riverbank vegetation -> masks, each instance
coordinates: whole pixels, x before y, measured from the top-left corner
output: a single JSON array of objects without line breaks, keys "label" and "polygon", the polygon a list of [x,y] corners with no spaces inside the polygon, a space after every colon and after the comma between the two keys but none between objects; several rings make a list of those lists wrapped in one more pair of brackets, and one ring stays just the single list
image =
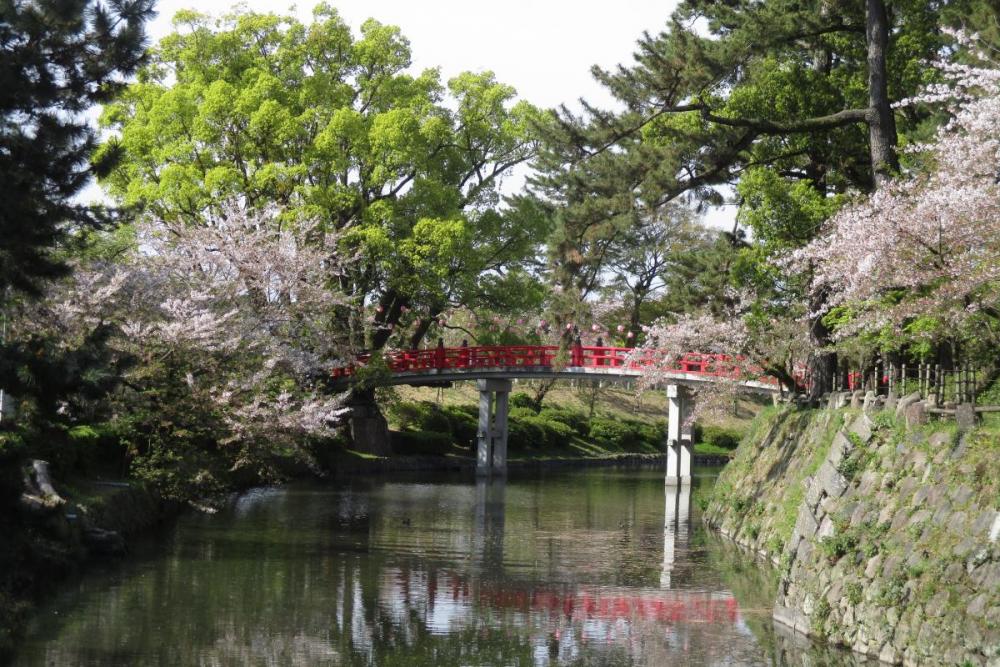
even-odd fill
[{"label": "riverbank vegetation", "polygon": [[[398,28],[371,20],[349,27],[331,5],[319,4],[310,20],[239,9],[220,17],[180,11],[172,34],[149,46],[142,35],[152,0],[122,0],[111,3],[16,3],[2,9],[0,173],[5,205],[0,215],[0,531],[24,536],[35,524],[27,506],[69,507],[31,462],[47,460],[56,479],[123,479],[180,503],[320,469],[334,451],[379,458],[397,453],[459,455],[469,444],[473,400],[438,403],[425,394],[393,395],[380,388],[384,352],[443,344],[583,343],[644,347],[667,363],[689,350],[743,356],[749,374],[768,373],[812,402],[840,383],[846,370],[915,362],[976,366],[981,390],[1000,372],[996,351],[1000,318],[998,141],[997,6],[990,0],[894,3],[876,0],[844,4],[682,0],[664,30],[642,36],[634,63],[594,74],[619,103],[613,112],[585,104],[581,113],[539,109],[489,72],[463,73],[444,81],[438,69],[414,70],[410,44]],[[567,391],[542,384],[515,398],[511,434],[513,456],[562,457],[653,450],[663,444],[662,424],[620,398],[616,410],[601,408],[599,385]],[[736,384],[724,383],[699,395],[702,453],[730,453]],[[333,390],[329,372],[369,354],[358,384],[345,394]],[[728,202],[738,211],[727,232],[705,226],[702,213]],[[105,206],[84,206],[77,196],[96,177],[110,200]],[[19,596],[16,580],[0,581],[0,598]],[[514,192],[503,179],[525,172],[527,184]],[[83,113],[100,105],[99,128]],[[639,387],[655,386],[655,371]]]}]

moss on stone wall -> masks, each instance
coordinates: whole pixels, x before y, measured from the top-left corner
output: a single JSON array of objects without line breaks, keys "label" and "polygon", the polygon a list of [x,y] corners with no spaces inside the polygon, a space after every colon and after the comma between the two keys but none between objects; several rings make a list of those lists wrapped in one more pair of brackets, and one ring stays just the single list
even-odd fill
[{"label": "moss on stone wall", "polygon": [[843,413],[818,410],[798,410],[786,407],[769,409],[762,412],[744,438],[732,461],[723,471],[715,487],[705,515],[706,522],[740,544],[777,563],[790,536],[804,491],[802,481],[814,473],[824,459],[834,435],[840,427],[844,417]]},{"label": "moss on stone wall", "polygon": [[959,437],[952,421],[907,429],[888,412],[863,415],[856,411],[787,411],[765,414],[755,436],[743,442],[732,467],[724,472],[706,514],[708,522],[743,544],[781,564],[782,576],[776,600],[775,619],[805,634],[822,637],[891,663],[971,665],[1000,664],[1000,469],[1000,440],[995,430],[982,428]]}]

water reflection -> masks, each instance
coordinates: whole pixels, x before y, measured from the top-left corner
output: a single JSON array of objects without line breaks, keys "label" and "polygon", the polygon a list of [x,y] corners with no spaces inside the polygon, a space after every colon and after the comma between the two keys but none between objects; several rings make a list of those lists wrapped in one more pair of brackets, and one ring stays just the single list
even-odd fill
[{"label": "water reflection", "polygon": [[662,473],[604,470],[519,479],[357,481],[347,488],[268,490],[242,496],[228,512],[213,517],[187,516],[151,553],[121,569],[83,579],[40,614],[16,665],[561,665],[768,664],[796,649],[779,649],[767,606],[752,597],[774,595],[759,567],[704,533],[690,503],[691,487],[664,489]]},{"label": "water reflection", "polygon": [[686,560],[684,553],[687,547],[690,519],[690,509],[691,487],[689,483],[674,485],[665,485],[664,536],[663,565],[660,580],[660,587],[666,589],[671,588],[671,577],[678,558],[677,551],[681,550],[681,560]]}]

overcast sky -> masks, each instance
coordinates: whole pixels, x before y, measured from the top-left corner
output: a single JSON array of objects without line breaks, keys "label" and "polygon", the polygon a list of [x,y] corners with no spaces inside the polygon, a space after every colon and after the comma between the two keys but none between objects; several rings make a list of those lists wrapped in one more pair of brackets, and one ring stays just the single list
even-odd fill
[{"label": "overcast sky", "polygon": [[[364,20],[371,18],[400,27],[411,43],[415,69],[440,66],[445,79],[462,71],[494,70],[499,80],[516,87],[520,95],[539,106],[550,107],[582,97],[602,101],[609,99],[589,75],[593,63],[608,67],[630,60],[636,42],[643,31],[659,32],[664,26],[677,0],[619,0],[615,2],[588,0],[510,0],[495,2],[478,2],[467,0],[329,0],[356,33]],[[159,15],[148,30],[155,41],[171,31],[171,18],[180,9],[194,9],[212,15],[227,13],[236,3],[225,0],[161,0],[157,7]],[[291,12],[308,22],[314,2],[309,0],[295,4],[282,0],[253,0],[243,3],[253,11]]]},{"label": "overcast sky", "polygon": [[[603,107],[611,104],[611,98],[593,79],[589,70],[594,63],[606,68],[631,61],[635,45],[643,31],[661,32],[677,0],[509,0],[489,3],[466,0],[333,0],[329,1],[356,32],[367,17],[398,26],[411,43],[415,70],[440,66],[444,80],[462,71],[492,70],[500,81],[515,86],[520,96],[541,107],[553,107],[565,102],[573,107],[580,96]],[[224,14],[237,3],[227,0],[162,0],[157,5],[158,16],[149,27],[150,38],[157,40],[172,31],[172,16],[180,9],[194,9],[212,15]],[[310,0],[296,4],[282,0],[252,0],[242,3],[255,11],[292,12],[308,22],[314,2]],[[722,211],[709,216],[714,224],[726,224],[732,214]]]}]

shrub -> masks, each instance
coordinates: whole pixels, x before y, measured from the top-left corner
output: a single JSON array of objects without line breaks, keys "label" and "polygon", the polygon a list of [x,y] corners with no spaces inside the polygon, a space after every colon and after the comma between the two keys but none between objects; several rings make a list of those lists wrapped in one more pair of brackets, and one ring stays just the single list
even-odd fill
[{"label": "shrub", "polygon": [[572,428],[560,422],[546,419],[540,416],[525,418],[526,421],[538,427],[543,432],[543,443],[546,448],[563,448],[570,445],[575,434]]},{"label": "shrub", "polygon": [[858,537],[854,532],[847,530],[838,530],[835,535],[822,538],[819,542],[819,547],[821,551],[831,565],[835,564],[839,559],[848,553],[854,551],[858,545]]},{"label": "shrub", "polygon": [[448,433],[429,431],[403,431],[392,433],[392,445],[395,453],[406,455],[417,455],[444,456],[452,446],[452,436]]},{"label": "shrub", "polygon": [[622,447],[636,439],[636,431],[632,425],[622,421],[609,419],[605,418],[595,417],[590,424],[589,436],[593,439],[598,440],[611,445]]},{"label": "shrub", "polygon": [[509,406],[512,408],[519,408],[531,410],[533,412],[538,413],[538,406],[532,397],[526,393],[522,392],[517,392],[510,395],[509,400]]},{"label": "shrub", "polygon": [[509,420],[522,420],[537,417],[537,413],[530,408],[518,407],[511,407],[508,413]]},{"label": "shrub", "polygon": [[663,447],[666,441],[666,423],[649,424],[641,423],[636,423],[634,428],[637,436],[640,441],[645,444],[655,448],[659,448]]},{"label": "shrub", "polygon": [[583,413],[564,408],[546,407],[539,412],[539,416],[551,422],[553,421],[558,422],[567,426],[580,435],[586,435],[589,430],[589,422],[587,418]]},{"label": "shrub", "polygon": [[449,406],[442,409],[447,416],[451,426],[451,434],[456,442],[465,445],[469,444],[476,439],[478,432],[478,414],[470,414],[468,410],[454,406]]},{"label": "shrub", "polygon": [[516,418],[510,418],[508,425],[508,445],[511,450],[521,450],[540,447],[544,445],[546,439],[546,435],[543,429],[537,422],[534,417],[522,417]]},{"label": "shrub", "polygon": [[426,401],[418,402],[399,402],[392,406],[391,411],[402,430],[410,429],[424,431],[431,431],[439,433],[452,433],[452,426],[448,414],[436,404]]},{"label": "shrub", "polygon": [[736,429],[727,428],[716,426],[704,426],[700,428],[700,437],[696,438],[694,442],[701,442],[715,446],[723,449],[730,450],[736,449],[742,439],[743,433]]}]

